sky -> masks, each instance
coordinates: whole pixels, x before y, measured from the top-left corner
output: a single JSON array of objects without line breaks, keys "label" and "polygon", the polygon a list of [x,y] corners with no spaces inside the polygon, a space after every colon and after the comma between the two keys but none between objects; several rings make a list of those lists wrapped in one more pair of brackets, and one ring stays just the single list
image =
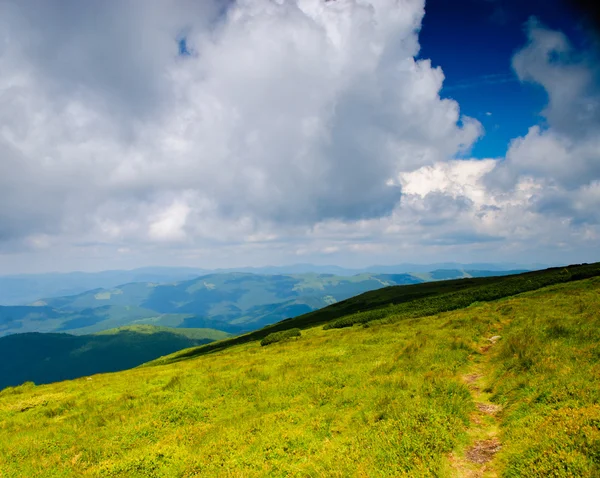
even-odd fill
[{"label": "sky", "polygon": [[362,267],[372,264],[462,262],[574,263],[600,261],[600,79],[598,39],[580,13],[560,2],[497,0],[182,0],[107,0],[99,3],[70,0],[0,0],[0,273],[117,269],[154,265],[192,266],[206,268],[312,263]]}]

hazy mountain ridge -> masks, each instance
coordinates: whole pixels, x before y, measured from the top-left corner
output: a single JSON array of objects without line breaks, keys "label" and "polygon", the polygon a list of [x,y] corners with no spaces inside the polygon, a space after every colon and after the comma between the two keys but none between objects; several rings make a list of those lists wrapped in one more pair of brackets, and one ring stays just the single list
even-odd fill
[{"label": "hazy mountain ridge", "polygon": [[152,282],[124,284],[118,287],[109,289],[95,289],[71,296],[40,299],[35,302],[36,306],[16,306],[0,307],[0,335],[28,332],[68,332],[78,334],[87,334],[131,324],[148,324],[175,327],[208,327],[235,333],[251,330],[288,317],[302,314],[328,305],[366,291],[390,285],[418,283],[424,280],[411,275],[381,275],[361,274],[349,277],[317,274],[287,275],[261,275],[239,272],[203,275],[194,279],[167,284],[157,284]]},{"label": "hazy mountain ridge", "polygon": [[97,272],[79,272],[0,275],[0,305],[28,305],[43,297],[57,297],[74,295],[95,289],[108,289],[135,282],[169,283],[190,280],[206,274],[221,274],[235,272],[244,272],[262,275],[290,275],[311,273],[350,276],[363,273],[382,274],[424,273],[439,269],[502,271],[513,270],[528,270],[541,269],[548,266],[540,264],[478,263],[464,264],[450,262],[430,264],[403,264],[387,266],[375,265],[364,268],[347,268],[331,265],[296,264],[285,266],[247,267],[210,270],[201,268],[181,267],[147,267],[129,270],[112,270]]},{"label": "hazy mountain ridge", "polygon": [[312,273],[283,275],[262,275],[240,272],[206,274],[189,280],[160,284],[153,282],[137,282],[124,284],[113,288],[97,288],[74,295],[35,300],[35,306],[0,306],[0,336],[15,333],[40,332],[67,332],[77,334],[89,334],[112,328],[135,324],[148,324],[172,327],[201,327],[218,329],[233,333],[249,331],[280,320],[312,311],[370,290],[392,285],[411,284],[440,279],[509,274],[516,271],[498,271],[440,270],[427,273],[402,274],[382,274],[362,273],[351,276]]}]

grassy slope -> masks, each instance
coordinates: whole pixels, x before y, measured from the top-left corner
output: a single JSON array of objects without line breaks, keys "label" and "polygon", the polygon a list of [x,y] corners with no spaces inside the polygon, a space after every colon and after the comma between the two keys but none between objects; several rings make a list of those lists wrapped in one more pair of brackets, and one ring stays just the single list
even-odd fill
[{"label": "grassy slope", "polygon": [[463,308],[477,302],[494,300],[550,285],[593,277],[600,275],[600,263],[594,263],[549,269],[506,276],[460,279],[401,286],[392,286],[364,293],[316,311],[282,321],[247,334],[176,353],[170,356],[159,359],[155,363],[169,363],[225,349],[237,345],[261,339],[272,333],[293,328],[306,328],[324,324],[329,328],[340,328],[390,317],[396,320],[437,314],[441,312]]},{"label": "grassy slope", "polygon": [[125,370],[166,354],[185,348],[225,338],[228,334],[217,330],[207,329],[173,329],[143,325],[138,325],[110,330],[96,335],[43,334],[35,333],[14,335],[0,338],[0,388],[29,381],[37,383],[48,383],[103,372]]},{"label": "grassy slope", "polygon": [[[522,295],[423,318],[413,318],[390,323],[374,322],[368,326],[328,330],[309,328],[299,339],[262,347],[256,341],[186,361],[45,386],[25,385],[0,392],[0,468],[6,476],[119,476],[136,477],[213,476],[452,476],[449,456],[467,447],[475,405],[470,390],[460,378],[478,362],[490,377],[486,392],[504,408],[498,419],[503,448],[487,469],[502,476],[598,476],[600,472],[600,392],[597,385],[600,374],[600,278],[555,286]],[[499,334],[503,337],[484,357],[481,351],[488,337]]]},{"label": "grassy slope", "polygon": [[487,389],[493,401],[504,406],[502,421],[501,438],[505,445],[498,464],[506,476],[577,476],[600,477],[600,280],[597,278],[568,286],[559,286],[531,293],[526,308],[516,300],[503,305],[498,309],[497,322],[506,324],[505,337],[491,358],[491,379]]}]

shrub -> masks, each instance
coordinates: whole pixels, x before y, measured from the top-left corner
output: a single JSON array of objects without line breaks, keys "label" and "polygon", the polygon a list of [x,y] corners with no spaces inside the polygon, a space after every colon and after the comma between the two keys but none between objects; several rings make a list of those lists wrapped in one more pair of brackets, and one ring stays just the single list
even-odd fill
[{"label": "shrub", "polygon": [[291,329],[278,332],[272,333],[265,337],[261,342],[261,346],[265,346],[274,343],[288,340],[292,338],[301,336],[301,332],[299,328],[295,328]]}]

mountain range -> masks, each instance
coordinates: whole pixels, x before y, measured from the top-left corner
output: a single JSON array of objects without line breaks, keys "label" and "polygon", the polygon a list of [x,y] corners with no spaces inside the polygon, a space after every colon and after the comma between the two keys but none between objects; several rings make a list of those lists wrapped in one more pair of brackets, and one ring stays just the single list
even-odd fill
[{"label": "mountain range", "polygon": [[246,332],[288,318],[315,310],[364,292],[388,286],[411,284],[437,280],[510,274],[517,271],[436,270],[431,272],[396,274],[379,274],[365,273],[349,276],[316,273],[281,275],[264,275],[236,272],[208,274],[188,280],[164,284],[152,282],[133,282],[110,288],[99,288],[72,295],[39,299],[27,306],[0,306],[0,336],[17,333],[40,332],[66,332],[79,335],[90,334],[128,325],[143,324],[181,328],[210,328],[232,333]]},{"label": "mountain range", "polygon": [[264,275],[291,275],[312,273],[321,274],[331,274],[343,276],[350,276],[363,273],[385,274],[427,273],[437,270],[467,270],[490,271],[529,270],[542,269],[549,266],[540,264],[492,263],[476,263],[466,264],[447,262],[448,263],[420,264],[376,265],[363,268],[346,268],[334,265],[297,264],[282,266],[249,267],[209,270],[211,269],[188,267],[147,267],[130,270],[111,270],[96,272],[80,272],[0,275],[0,305],[27,305],[43,297],[55,297],[79,294],[86,291],[101,288],[112,288],[126,283],[137,282],[169,283],[190,280],[203,275],[242,272]]}]

